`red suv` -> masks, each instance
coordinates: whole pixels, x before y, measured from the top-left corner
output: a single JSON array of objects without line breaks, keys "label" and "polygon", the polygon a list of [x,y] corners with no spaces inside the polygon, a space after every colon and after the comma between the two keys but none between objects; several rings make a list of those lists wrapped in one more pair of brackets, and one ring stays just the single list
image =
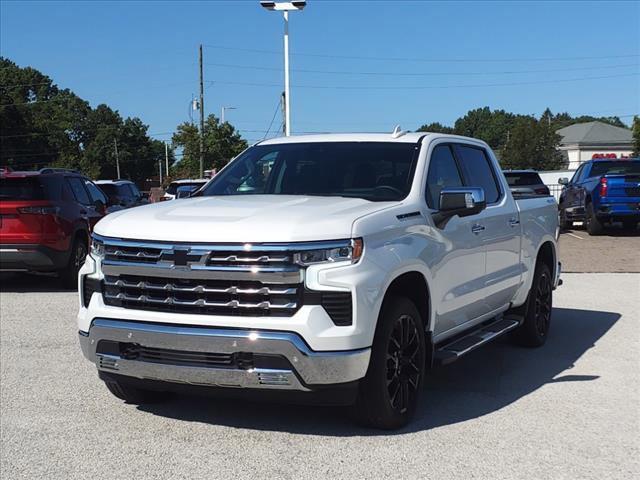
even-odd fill
[{"label": "red suv", "polygon": [[58,272],[66,287],[76,288],[78,270],[84,261],[88,250],[90,232],[97,221],[105,215],[106,197],[95,184],[75,171],[49,168],[38,171],[19,172],[0,171],[0,271],[47,272]]}]

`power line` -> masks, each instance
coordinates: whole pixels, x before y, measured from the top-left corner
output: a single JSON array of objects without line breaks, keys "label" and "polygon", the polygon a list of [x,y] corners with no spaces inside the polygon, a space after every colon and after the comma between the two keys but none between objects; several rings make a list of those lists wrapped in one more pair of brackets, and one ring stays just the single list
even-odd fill
[{"label": "power line", "polygon": [[[454,88],[471,88],[494,87],[519,86],[545,84],[565,83],[570,82],[606,79],[639,76],[640,72],[627,74],[596,76],[563,79],[513,82],[476,84],[441,85],[413,86],[375,86],[361,85],[355,86],[333,85],[307,85],[303,84],[291,85],[296,88],[323,89],[346,90],[407,90],[449,89]],[[281,84],[269,83],[239,82],[229,81],[216,81],[216,85],[231,85],[261,87],[276,87],[280,88]]]},{"label": "power line", "polygon": [[53,87],[53,82],[42,82],[40,83],[19,84],[17,85],[0,85],[0,88],[4,89],[11,88],[28,87],[35,86],[48,85],[52,85]]},{"label": "power line", "polygon": [[[388,57],[366,56],[344,55],[312,53],[292,53],[290,55],[323,58],[334,58],[345,59],[395,61],[429,62],[440,63],[452,63],[467,62],[485,63],[494,62],[498,63],[503,62],[519,62],[558,61],[581,60],[596,60],[616,58],[631,58],[640,57],[640,54],[609,55],[601,56],[552,57],[530,58],[504,58],[500,59],[482,58],[423,58],[401,57]],[[233,47],[218,45],[213,45],[207,44],[206,47],[224,50],[241,51],[255,53],[282,55],[282,51]]]},{"label": "power line", "polygon": [[[293,72],[322,74],[341,75],[390,76],[408,76],[412,77],[431,76],[450,76],[459,75],[463,76],[474,75],[510,75],[530,73],[546,73],[572,71],[580,71],[607,68],[615,68],[640,67],[638,63],[633,64],[611,65],[604,67],[601,65],[595,66],[554,69],[522,70],[489,72],[418,72],[364,71],[324,70],[302,69],[292,69]],[[228,68],[246,69],[281,72],[281,68],[250,65],[229,64],[221,63],[207,63],[204,65]]]},{"label": "power line", "polygon": [[280,108],[280,99],[278,99],[274,113],[270,122],[267,130],[264,135],[263,139],[267,137],[270,131],[274,121]]}]

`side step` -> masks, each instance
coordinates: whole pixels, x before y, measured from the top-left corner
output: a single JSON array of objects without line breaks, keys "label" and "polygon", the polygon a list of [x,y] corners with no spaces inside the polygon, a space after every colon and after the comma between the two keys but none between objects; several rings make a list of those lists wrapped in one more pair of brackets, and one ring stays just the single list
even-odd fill
[{"label": "side step", "polygon": [[464,355],[487,343],[503,334],[508,332],[519,326],[522,320],[520,317],[511,315],[506,317],[502,317],[490,323],[481,326],[448,343],[440,345],[436,345],[434,359],[434,365],[445,365],[455,361]]}]

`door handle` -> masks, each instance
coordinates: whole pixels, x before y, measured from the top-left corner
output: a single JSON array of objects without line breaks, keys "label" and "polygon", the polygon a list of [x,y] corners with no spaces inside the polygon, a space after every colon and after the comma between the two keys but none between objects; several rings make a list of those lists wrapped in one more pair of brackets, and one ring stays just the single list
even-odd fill
[{"label": "door handle", "polygon": [[474,234],[479,234],[483,231],[484,231],[486,227],[482,225],[478,224],[476,224],[472,226],[472,229],[471,229]]},{"label": "door handle", "polygon": [[520,223],[519,219],[515,218],[511,218],[509,221],[509,226],[511,227],[515,227],[520,224]]}]

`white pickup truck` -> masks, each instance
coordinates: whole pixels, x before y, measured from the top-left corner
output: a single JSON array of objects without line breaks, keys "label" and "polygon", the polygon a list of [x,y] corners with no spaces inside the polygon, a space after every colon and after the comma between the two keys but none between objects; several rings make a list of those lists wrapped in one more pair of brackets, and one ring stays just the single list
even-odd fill
[{"label": "white pickup truck", "polygon": [[96,365],[101,379],[115,396],[132,403],[160,401],[169,391],[236,388],[252,395],[269,390],[287,391],[287,395],[318,398],[326,402],[355,404],[360,421],[377,428],[397,428],[410,421],[423,386],[425,369],[450,362],[506,332],[520,345],[535,347],[544,344],[549,330],[553,290],[561,282],[557,250],[558,214],[554,197],[514,198],[490,148],[483,141],[452,135],[397,132],[390,134],[344,134],[291,137],[262,141],[243,152],[192,198],[148,205],[111,214],[96,224],[90,254],[80,272],[79,338],[84,356]]}]

